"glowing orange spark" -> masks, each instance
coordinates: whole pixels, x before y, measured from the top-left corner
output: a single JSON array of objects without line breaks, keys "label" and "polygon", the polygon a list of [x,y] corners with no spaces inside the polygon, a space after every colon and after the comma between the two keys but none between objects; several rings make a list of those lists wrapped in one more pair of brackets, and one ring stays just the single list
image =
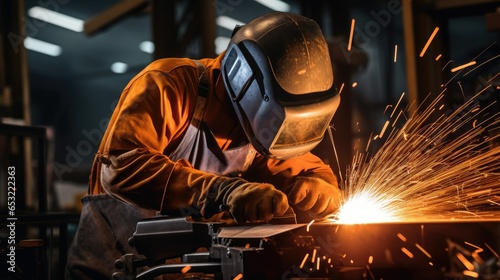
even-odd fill
[{"label": "glowing orange spark", "polygon": [[498,260],[500,260],[500,256],[499,255],[491,246],[486,243],[485,244],[485,245],[495,256]]},{"label": "glowing orange spark", "polygon": [[406,254],[409,258],[414,258],[413,252],[412,254],[407,248],[403,247],[402,246],[401,251]]},{"label": "glowing orange spark", "polygon": [[439,27],[436,27],[426,43],[420,54],[420,57],[423,57],[430,44],[439,30]]},{"label": "glowing orange spark", "polygon": [[478,65],[464,74],[464,76],[467,75],[478,68],[487,63],[495,59],[500,58],[500,55],[498,55],[494,57],[489,59]]},{"label": "glowing orange spark", "polygon": [[394,57],[393,62],[396,62],[397,60],[397,55],[398,47],[396,43],[394,50]]},{"label": "glowing orange spark", "polygon": [[369,256],[368,261],[369,264],[372,264],[373,262],[373,256]]},{"label": "glowing orange spark", "polygon": [[370,267],[368,266],[370,265],[367,265],[365,266],[368,272],[370,273],[371,279],[375,279],[375,278],[372,272],[371,271]]},{"label": "glowing orange spark", "polygon": [[240,273],[234,277],[233,280],[238,280],[243,279],[243,275],[244,274]]},{"label": "glowing orange spark", "polygon": [[445,64],[441,70],[444,70],[449,64],[454,62],[455,61],[451,60],[449,61]]},{"label": "glowing orange spark", "polygon": [[305,264],[305,263],[309,256],[309,252],[308,254],[307,252],[303,259],[299,267],[302,269]]},{"label": "glowing orange spark", "polygon": [[404,242],[408,241],[407,240],[407,239],[403,234],[399,233],[397,235],[398,239],[399,238]]},{"label": "glowing orange spark", "polygon": [[477,249],[474,251],[481,252],[483,251],[483,248],[480,247],[469,242],[465,241],[464,244],[466,244],[475,248]]},{"label": "glowing orange spark", "polygon": [[191,269],[191,266],[188,265],[186,266],[181,269],[181,273],[185,274],[186,273]]},{"label": "glowing orange spark", "polygon": [[341,85],[338,93],[341,94],[344,87],[344,83],[341,84]]},{"label": "glowing orange spark", "polygon": [[386,121],[380,133],[379,134],[379,138],[382,138],[390,122],[388,121]]},{"label": "glowing orange spark", "polygon": [[250,244],[248,243],[246,243],[245,246],[245,248],[250,248]]},{"label": "glowing orange spark", "polygon": [[316,220],[311,220],[308,224],[306,228],[306,231],[309,232],[310,228],[310,227],[314,222]]},{"label": "glowing orange spark", "polygon": [[417,243],[414,245],[423,253],[429,258],[433,258],[432,257],[422,246]]},{"label": "glowing orange spark", "polygon": [[467,276],[475,278],[478,278],[479,276],[479,274],[477,272],[473,271],[469,271],[465,270],[467,271],[463,271],[463,273],[466,277]]},{"label": "glowing orange spark", "polygon": [[316,269],[319,270],[320,268],[320,257],[318,257],[317,260]]},{"label": "glowing orange spark", "polygon": [[313,264],[316,258],[316,255],[317,251],[318,250],[314,249],[313,252],[311,259],[311,261]]},{"label": "glowing orange spark", "polygon": [[352,85],[353,89],[354,88],[359,84],[357,82],[353,82]]},{"label": "glowing orange spark", "polygon": [[484,261],[479,255],[477,250],[473,252],[472,251],[471,255],[476,263],[481,264],[485,263],[484,262]]},{"label": "glowing orange spark", "polygon": [[352,19],[351,23],[350,34],[347,50],[350,51],[352,47],[353,36],[354,32],[355,24],[355,19]]},{"label": "glowing orange spark", "polygon": [[474,270],[474,266],[464,255],[459,252],[455,254],[457,255],[456,256],[468,270]]},{"label": "glowing orange spark", "polygon": [[437,62],[442,56],[442,54],[439,54],[435,59]]},{"label": "glowing orange spark", "polygon": [[393,127],[394,127],[399,119],[403,112],[404,111],[399,111],[399,112],[396,118],[393,122],[392,128]]},{"label": "glowing orange spark", "polygon": [[396,110],[399,106],[405,94],[405,92],[402,92],[402,93],[397,103],[396,104],[396,105],[393,110],[393,111],[390,116],[390,118],[392,118]]},{"label": "glowing orange spark", "polygon": [[390,250],[387,249],[384,251],[385,257],[388,263],[394,263],[392,255]]},{"label": "glowing orange spark", "polygon": [[394,107],[390,104],[388,104],[385,108],[383,114],[387,114],[386,113],[388,109]]},{"label": "glowing orange spark", "polygon": [[468,67],[476,64],[476,61],[472,61],[467,63],[466,63],[462,65],[452,68],[450,71],[453,73]]},{"label": "glowing orange spark", "polygon": [[492,201],[493,200],[488,199],[487,201],[493,204],[500,206],[500,203]]}]

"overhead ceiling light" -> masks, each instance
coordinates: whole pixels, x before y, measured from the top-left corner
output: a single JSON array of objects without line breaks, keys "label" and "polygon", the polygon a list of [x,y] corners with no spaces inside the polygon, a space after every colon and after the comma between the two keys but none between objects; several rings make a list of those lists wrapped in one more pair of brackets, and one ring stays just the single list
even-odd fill
[{"label": "overhead ceiling light", "polygon": [[219,26],[227,29],[232,31],[235,27],[237,25],[244,25],[244,23],[235,19],[231,18],[227,16],[220,16],[216,18],[216,22]]},{"label": "overhead ceiling light", "polygon": [[215,48],[216,54],[220,54],[221,53],[225,50],[226,50],[230,41],[230,38],[221,36],[220,36],[215,39]]},{"label": "overhead ceiling light", "polygon": [[257,2],[273,10],[283,12],[288,12],[291,10],[290,5],[282,1],[278,0],[254,0]]},{"label": "overhead ceiling light", "polygon": [[25,48],[34,51],[48,55],[53,56],[58,56],[62,53],[62,49],[60,46],[50,43],[33,38],[27,36],[24,40],[24,44]]},{"label": "overhead ceiling light", "polygon": [[84,21],[73,17],[38,6],[34,6],[28,10],[28,15],[33,18],[37,19],[71,30],[77,32],[82,32],[84,28]]},{"label": "overhead ceiling light", "polygon": [[111,67],[112,72],[119,74],[125,73],[128,69],[128,65],[122,62],[116,62],[112,64]]},{"label": "overhead ceiling light", "polygon": [[147,53],[152,54],[154,52],[155,48],[155,46],[153,42],[149,41],[144,41],[139,44],[139,49],[144,52]]}]

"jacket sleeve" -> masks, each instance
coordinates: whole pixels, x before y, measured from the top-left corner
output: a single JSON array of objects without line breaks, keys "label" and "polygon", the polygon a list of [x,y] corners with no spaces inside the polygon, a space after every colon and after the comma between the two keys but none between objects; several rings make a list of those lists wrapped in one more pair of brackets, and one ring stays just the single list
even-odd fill
[{"label": "jacket sleeve", "polygon": [[329,165],[325,164],[319,157],[309,152],[301,156],[285,160],[277,160],[267,158],[261,155],[257,155],[254,161],[243,177],[249,180],[258,180],[272,184],[279,189],[286,192],[295,181],[297,177],[303,176],[320,178],[333,185],[338,187],[338,181],[336,176],[333,172]]},{"label": "jacket sleeve", "polygon": [[164,153],[187,127],[196,99],[196,85],[191,82],[187,74],[180,73],[175,83],[167,74],[157,71],[148,71],[132,81],[122,94],[103,139],[98,157],[100,170],[98,176],[104,190],[112,196],[144,208],[152,209],[165,213],[184,211],[191,208],[190,216],[200,209],[204,211],[211,207],[212,212],[203,214],[211,215],[217,205],[221,203],[224,194],[218,191],[231,183],[234,188],[238,183],[216,175],[196,170],[185,160],[174,162]]}]

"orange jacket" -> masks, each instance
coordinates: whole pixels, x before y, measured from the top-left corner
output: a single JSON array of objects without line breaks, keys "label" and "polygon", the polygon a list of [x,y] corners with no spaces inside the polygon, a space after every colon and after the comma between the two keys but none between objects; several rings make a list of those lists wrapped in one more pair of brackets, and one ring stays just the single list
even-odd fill
[{"label": "orange jacket", "polygon": [[[174,162],[167,155],[172,152],[189,126],[196,102],[198,82],[196,65],[192,60],[185,58],[170,58],[154,61],[131,80],[124,90],[111,118],[93,163],[90,177],[88,194],[108,193],[142,207],[164,212],[188,205],[199,206],[204,193],[220,178],[222,174],[211,174],[192,168],[190,164],[182,160]],[[222,54],[214,59],[202,59],[201,62],[205,65],[210,83],[210,89],[204,119],[222,150],[235,147],[247,140],[234,112],[226,93],[220,73]],[[336,178],[329,166],[325,164],[317,157],[309,153],[302,156],[287,160],[274,160],[257,155],[246,172],[240,177],[253,182],[267,182],[282,190],[293,182],[295,176],[313,176],[322,178],[337,186]]]}]

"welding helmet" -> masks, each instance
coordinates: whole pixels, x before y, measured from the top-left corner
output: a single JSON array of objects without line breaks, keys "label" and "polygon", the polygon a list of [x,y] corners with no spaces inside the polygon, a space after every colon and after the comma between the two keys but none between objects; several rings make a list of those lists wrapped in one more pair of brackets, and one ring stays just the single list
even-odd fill
[{"label": "welding helmet", "polygon": [[312,20],[298,14],[275,12],[260,17],[244,25],[234,32],[222,60],[221,71],[225,86],[244,131],[252,146],[262,155],[277,159],[286,159],[309,152],[320,142],[340,102],[340,97],[333,84],[333,71],[327,43],[318,25]]}]

